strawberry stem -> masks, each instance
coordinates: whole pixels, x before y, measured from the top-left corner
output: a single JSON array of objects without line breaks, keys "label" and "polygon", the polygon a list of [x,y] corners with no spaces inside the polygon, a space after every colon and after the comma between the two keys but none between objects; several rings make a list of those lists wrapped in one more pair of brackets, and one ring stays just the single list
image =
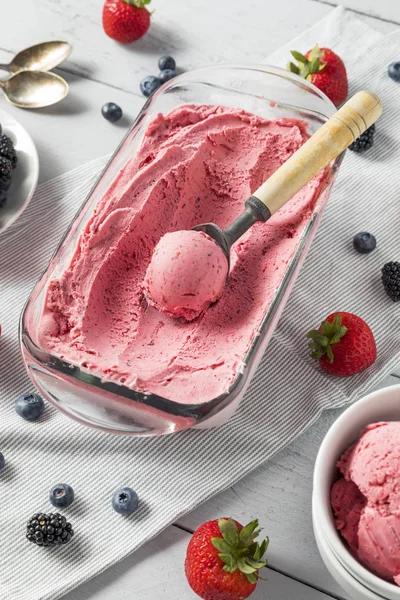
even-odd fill
[{"label": "strawberry stem", "polygon": [[227,572],[232,573],[238,570],[245,574],[250,583],[256,583],[258,578],[258,570],[267,565],[267,561],[263,558],[268,546],[268,538],[260,544],[253,540],[258,537],[261,530],[258,527],[258,521],[254,520],[244,527],[240,532],[235,522],[231,519],[220,519],[218,523],[222,538],[212,538],[212,544],[219,552],[219,558],[224,563],[223,570]]},{"label": "strawberry stem", "polygon": [[289,71],[299,75],[303,78],[311,81],[312,75],[321,71],[324,69],[327,63],[323,59],[323,51],[316,45],[309,54],[308,59],[306,56],[295,50],[291,51],[292,56],[296,60],[298,64],[291,62],[288,63],[287,68]]},{"label": "strawberry stem", "polygon": [[132,6],[134,6],[137,8],[145,8],[146,5],[150,4],[151,0],[124,0],[122,1]]},{"label": "strawberry stem", "polygon": [[319,330],[312,330],[307,333],[306,337],[312,340],[309,344],[312,358],[318,360],[326,355],[331,365],[334,361],[334,355],[332,349],[332,345],[339,343],[346,333],[348,329],[344,326],[342,326],[342,319],[341,315],[336,315],[332,322],[323,321]]}]

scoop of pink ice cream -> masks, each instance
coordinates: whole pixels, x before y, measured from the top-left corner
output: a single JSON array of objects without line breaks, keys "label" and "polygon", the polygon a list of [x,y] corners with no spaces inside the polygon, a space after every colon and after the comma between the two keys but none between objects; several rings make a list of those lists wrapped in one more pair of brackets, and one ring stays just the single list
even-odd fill
[{"label": "scoop of pink ice cream", "polygon": [[381,510],[367,506],[363,512],[360,519],[358,534],[358,557],[361,563],[382,578],[390,580],[393,578],[399,585],[400,581],[400,515],[396,514],[386,513]]},{"label": "scoop of pink ice cream", "polygon": [[400,585],[400,422],[382,422],[368,425],[355,444],[346,450],[338,462],[338,466],[343,475],[332,487],[331,496],[331,503],[335,518],[336,526],[346,540],[352,552],[365,567],[384,579],[393,580]]},{"label": "scoop of pink ice cream", "polygon": [[175,318],[183,318],[188,321],[193,320],[206,310],[210,305],[221,297],[225,284],[228,271],[228,261],[222,250],[211,237],[201,231],[185,230],[166,234],[161,238],[154,251],[152,259],[146,273],[143,285],[143,289],[150,304],[159,310]]},{"label": "scoop of pink ice cream", "polygon": [[388,510],[395,511],[400,511],[400,422],[383,422],[369,425],[361,435],[358,441],[345,452],[341,458],[338,465],[345,478],[354,482],[371,503],[381,506]]},{"label": "scoop of pink ice cream", "polygon": [[336,527],[352,549],[354,550],[358,548],[358,531],[361,514],[366,504],[366,499],[354,483],[341,478],[334,483],[331,493],[331,503],[335,516]]}]

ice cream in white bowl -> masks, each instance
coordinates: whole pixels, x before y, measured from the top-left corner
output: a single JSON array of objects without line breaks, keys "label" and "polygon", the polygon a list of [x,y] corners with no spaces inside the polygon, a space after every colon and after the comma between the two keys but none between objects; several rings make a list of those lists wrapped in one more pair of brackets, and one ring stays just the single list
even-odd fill
[{"label": "ice cream in white bowl", "polygon": [[[316,538],[324,541],[324,546],[328,547],[335,559],[333,563],[339,572],[343,568],[358,582],[379,596],[388,600],[400,600],[400,588],[395,583],[378,576],[361,564],[349,549],[345,541],[336,528],[331,502],[332,485],[341,476],[336,464],[349,447],[358,440],[367,426],[374,423],[400,421],[400,385],[386,388],[372,393],[355,403],[342,414],[329,430],[320,448],[315,465],[313,489],[313,521]],[[366,531],[376,551],[375,561],[385,560],[385,553],[389,550],[383,546],[387,539],[377,530],[371,531],[368,524]],[[400,554],[400,538],[398,548],[390,548],[390,555]],[[335,577],[335,570],[331,563],[329,569],[340,585],[339,574]],[[385,567],[384,563],[377,563],[377,571]],[[378,480],[377,490],[383,482]],[[360,452],[360,442],[355,451]],[[385,479],[385,471],[379,475]],[[367,471],[372,465],[365,465]],[[361,520],[358,531],[361,532]],[[400,478],[399,480],[399,496],[400,494]],[[363,483],[358,482],[362,488]],[[367,460],[372,460],[370,455]],[[351,473],[345,473],[349,477]],[[325,560],[322,552],[321,557]]]}]

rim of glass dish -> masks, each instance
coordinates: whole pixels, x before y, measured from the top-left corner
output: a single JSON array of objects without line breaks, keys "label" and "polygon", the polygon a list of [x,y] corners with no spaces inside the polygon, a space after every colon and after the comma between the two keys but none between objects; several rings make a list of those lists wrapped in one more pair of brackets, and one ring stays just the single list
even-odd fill
[{"label": "rim of glass dish", "polygon": [[[31,338],[25,325],[25,316],[29,305],[33,299],[33,292],[40,283],[57,254],[71,232],[71,228],[95,190],[100,181],[133,131],[146,116],[148,107],[160,94],[178,87],[180,83],[208,83],[201,80],[201,75],[214,71],[232,70],[253,71],[290,80],[296,85],[313,93],[326,103],[328,111],[334,112],[336,108],[326,95],[310,82],[284,69],[270,65],[249,64],[224,64],[197,69],[184,73],[165,83],[151,96],[147,99],[135,120],[100,173],[60,240],[55,251],[34,286],[22,310],[19,323],[19,337],[23,355],[27,352],[41,365],[41,370],[46,367],[61,374],[107,392],[151,407],[172,416],[194,418],[198,423],[215,415],[228,405],[242,390],[247,380],[247,373],[251,368],[259,348],[274,317],[299,262],[305,245],[320,213],[313,214],[301,236],[294,254],[288,265],[282,281],[273,298],[268,310],[264,315],[256,332],[248,347],[242,360],[243,368],[239,369],[227,391],[211,400],[195,404],[183,404],[152,393],[137,390],[109,381],[83,370],[78,366],[63,360],[38,347]],[[321,191],[320,196],[334,177],[344,155],[343,153],[333,161],[332,170]],[[330,117],[315,110],[305,109],[301,111],[325,121]],[[291,107],[290,105],[278,103],[279,106]],[[91,427],[104,429],[95,425]]]}]

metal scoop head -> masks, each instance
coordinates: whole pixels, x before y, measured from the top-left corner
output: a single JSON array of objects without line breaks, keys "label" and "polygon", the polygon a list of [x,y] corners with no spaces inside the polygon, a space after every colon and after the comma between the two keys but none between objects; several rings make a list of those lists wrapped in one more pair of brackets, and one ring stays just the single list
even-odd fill
[{"label": "metal scoop head", "polygon": [[214,223],[208,223],[197,225],[191,229],[203,232],[210,236],[223,251],[228,261],[228,275],[230,268],[230,251],[231,247],[255,222],[260,221],[265,222],[270,218],[271,214],[267,206],[256,197],[252,195],[245,203],[245,209],[243,213],[224,230]]}]

